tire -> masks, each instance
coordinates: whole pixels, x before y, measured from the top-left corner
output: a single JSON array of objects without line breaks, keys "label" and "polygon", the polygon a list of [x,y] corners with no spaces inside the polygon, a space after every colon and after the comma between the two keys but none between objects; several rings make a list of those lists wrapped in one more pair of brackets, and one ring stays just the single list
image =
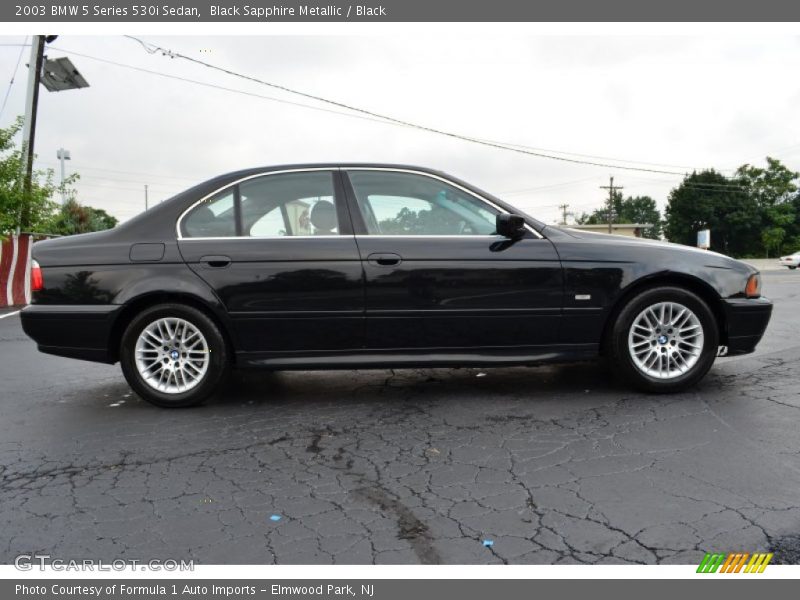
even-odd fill
[{"label": "tire", "polygon": [[[157,406],[169,408],[189,407],[199,404],[214,392],[227,376],[230,370],[229,353],[223,336],[216,324],[204,312],[183,304],[160,304],[146,309],[132,319],[121,338],[120,361],[123,373],[131,388],[142,398]],[[159,338],[163,341],[171,336],[173,343],[162,346],[156,342]],[[185,343],[181,344],[181,338],[185,338]]]},{"label": "tire", "polygon": [[[610,329],[607,341],[608,354],[612,368],[619,379],[641,390],[656,393],[673,393],[683,391],[699,382],[707,373],[715,361],[719,343],[719,328],[716,318],[706,302],[692,292],[678,287],[667,286],[647,289],[633,297],[620,311]],[[672,323],[673,317],[675,327],[661,328],[659,325]],[[652,324],[652,331],[648,335],[646,324]],[[688,313],[680,313],[683,308]],[[651,361],[656,362],[648,368]]]},{"label": "tire", "polygon": [[797,266],[789,266],[788,268],[791,270],[793,270],[797,269]]}]

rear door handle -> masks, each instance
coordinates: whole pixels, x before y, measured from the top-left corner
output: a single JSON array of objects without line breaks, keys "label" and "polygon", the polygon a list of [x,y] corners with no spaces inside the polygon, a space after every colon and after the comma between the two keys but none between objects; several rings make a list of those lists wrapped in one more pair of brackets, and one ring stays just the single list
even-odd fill
[{"label": "rear door handle", "polygon": [[200,258],[200,262],[210,267],[215,268],[223,268],[229,266],[232,262],[230,257],[222,255],[210,255],[208,256],[204,256]]},{"label": "rear door handle", "polygon": [[398,265],[402,262],[402,258],[400,255],[392,253],[373,253],[367,257],[369,264],[376,266],[394,266]]}]

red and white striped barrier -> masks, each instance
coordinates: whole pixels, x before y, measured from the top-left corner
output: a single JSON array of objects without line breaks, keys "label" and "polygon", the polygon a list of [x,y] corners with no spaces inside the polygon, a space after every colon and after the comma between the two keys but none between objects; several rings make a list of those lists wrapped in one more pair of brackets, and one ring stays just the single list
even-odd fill
[{"label": "red and white striped barrier", "polygon": [[28,304],[31,298],[30,281],[31,255],[32,236],[27,234],[7,236],[0,244],[0,307],[19,306]]}]

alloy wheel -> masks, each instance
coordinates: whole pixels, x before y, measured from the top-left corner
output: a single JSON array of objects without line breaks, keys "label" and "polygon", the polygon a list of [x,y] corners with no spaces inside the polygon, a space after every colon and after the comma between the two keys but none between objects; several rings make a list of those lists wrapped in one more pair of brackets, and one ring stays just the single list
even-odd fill
[{"label": "alloy wheel", "polygon": [[202,381],[208,369],[210,359],[208,345],[205,337],[199,329],[187,320],[180,318],[167,317],[158,319],[147,325],[138,336],[135,347],[135,362],[138,373],[146,384],[158,391],[170,394],[179,394],[192,389]]},{"label": "alloy wheel", "polygon": [[703,351],[704,339],[703,327],[697,315],[688,307],[676,302],[660,302],[643,309],[632,322],[628,337],[628,348],[634,364],[642,373],[657,379],[674,379],[690,371],[698,361]]}]

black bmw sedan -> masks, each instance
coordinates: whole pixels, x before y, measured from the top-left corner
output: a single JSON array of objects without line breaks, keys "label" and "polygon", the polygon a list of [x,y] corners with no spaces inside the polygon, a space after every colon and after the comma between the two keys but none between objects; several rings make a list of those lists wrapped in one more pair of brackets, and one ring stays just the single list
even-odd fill
[{"label": "black bmw sedan", "polygon": [[232,368],[305,369],[520,365],[605,358],[621,379],[651,392],[677,392],[697,383],[708,371],[719,353],[742,354],[754,351],[770,319],[772,304],[760,295],[760,278],[754,267],[718,254],[672,244],[577,231],[543,224],[485,192],[436,170],[398,165],[344,164],[269,167],[230,173],[199,184],[114,229],[35,243],[33,248],[32,303],[22,311],[22,326],[43,352],[80,359],[120,364],[127,380],[136,393],[157,405],[173,407],[197,404],[218,388]]}]

